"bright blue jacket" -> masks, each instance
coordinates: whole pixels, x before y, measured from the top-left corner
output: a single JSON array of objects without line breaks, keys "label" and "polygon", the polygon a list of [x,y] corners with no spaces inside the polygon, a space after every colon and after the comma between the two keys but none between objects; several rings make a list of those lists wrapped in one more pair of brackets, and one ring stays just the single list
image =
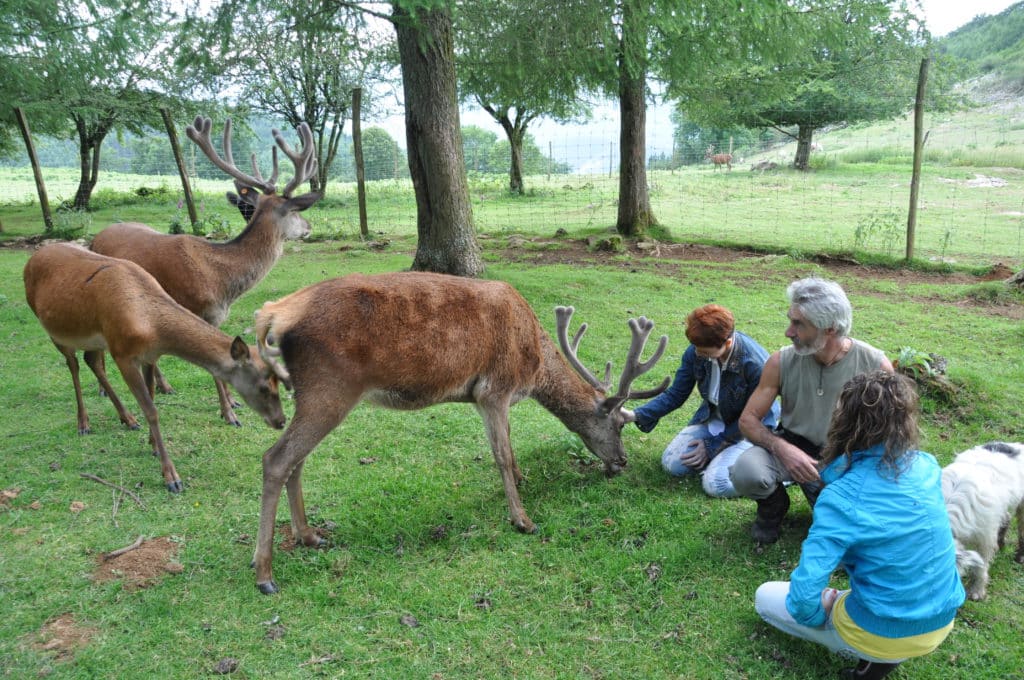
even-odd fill
[{"label": "bright blue jacket", "polygon": [[854,453],[851,465],[844,456],[836,459],[821,472],[826,484],[814,506],[812,527],[802,546],[800,562],[792,574],[787,609],[797,622],[809,626],[821,626],[827,618],[821,604],[821,594],[836,567],[842,565],[849,576],[850,592],[845,601],[846,611],[857,626],[880,637],[897,638],[932,632],[949,624],[966,597],[956,568],[954,543],[941,488],[941,468],[931,454],[911,450],[898,476],[879,465],[884,448],[880,445]]},{"label": "bright blue jacket", "polygon": [[[719,393],[719,412],[727,429],[722,436],[726,441],[737,442],[742,440],[738,420],[749,398],[759,383],[763,367],[768,357],[767,351],[753,339],[736,330],[732,355],[722,371]],[[691,344],[682,355],[681,363],[669,388],[651,401],[635,409],[635,422],[640,431],[647,432],[653,430],[662,417],[682,406],[696,386],[703,400],[688,424],[702,424],[711,418],[711,405],[707,399],[713,360],[699,357]],[[777,400],[762,421],[770,430],[774,429],[779,418],[780,408]]]}]

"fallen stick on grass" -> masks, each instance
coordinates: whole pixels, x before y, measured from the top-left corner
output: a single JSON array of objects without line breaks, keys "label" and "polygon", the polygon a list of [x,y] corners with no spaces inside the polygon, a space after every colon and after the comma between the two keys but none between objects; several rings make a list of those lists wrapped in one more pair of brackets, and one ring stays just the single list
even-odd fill
[{"label": "fallen stick on grass", "polygon": [[144,509],[146,507],[142,500],[133,492],[121,486],[114,484],[94,475],[87,473],[80,473],[80,477],[91,480],[121,491],[131,497],[138,505]]},{"label": "fallen stick on grass", "polygon": [[104,562],[141,547],[144,541],[144,536],[140,535],[133,544],[104,554],[103,558]]}]

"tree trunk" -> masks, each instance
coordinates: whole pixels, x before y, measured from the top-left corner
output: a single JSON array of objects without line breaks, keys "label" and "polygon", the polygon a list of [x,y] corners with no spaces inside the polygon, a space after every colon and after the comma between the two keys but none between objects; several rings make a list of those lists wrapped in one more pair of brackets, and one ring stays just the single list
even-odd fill
[{"label": "tree trunk", "polygon": [[516,124],[512,122],[507,113],[497,115],[489,107],[488,110],[501,126],[505,132],[510,145],[509,188],[511,193],[520,195],[524,194],[523,169],[523,140],[525,136],[526,125],[517,118]]},{"label": "tree trunk", "polygon": [[89,134],[85,121],[77,118],[76,123],[79,140],[80,178],[73,204],[74,210],[88,210],[91,194],[97,182],[100,159],[100,149],[106,133],[101,131]]},{"label": "tree trunk", "polygon": [[618,215],[616,229],[623,237],[641,237],[649,228],[657,223],[651,208],[647,186],[645,134],[646,118],[646,59],[644,50],[646,31],[642,8],[635,7],[630,3],[624,3],[623,12],[619,62],[620,138],[620,171]]},{"label": "tree trunk", "polygon": [[815,128],[807,125],[802,124],[798,126],[797,147],[794,163],[794,168],[801,171],[807,171],[809,168],[809,160],[813,136]]},{"label": "tree trunk", "polygon": [[417,12],[415,18],[397,2],[392,3],[392,20],[396,30],[402,70],[409,168],[417,203],[417,249],[411,269],[474,277],[483,273],[484,265],[472,222],[472,213],[466,176],[457,100],[451,16],[441,8]]}]

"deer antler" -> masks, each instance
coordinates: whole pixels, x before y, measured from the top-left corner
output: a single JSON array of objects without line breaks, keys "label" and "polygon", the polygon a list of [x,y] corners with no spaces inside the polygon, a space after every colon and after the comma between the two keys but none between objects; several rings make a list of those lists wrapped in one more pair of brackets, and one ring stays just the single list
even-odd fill
[{"label": "deer antler", "polygon": [[[628,399],[649,398],[665,390],[670,382],[668,376],[657,388],[636,392],[630,391],[630,385],[636,378],[650,370],[660,359],[667,345],[667,336],[663,335],[655,352],[647,361],[641,362],[640,357],[649,336],[654,326],[653,322],[642,316],[638,319],[629,319],[629,324],[632,336],[631,346],[620,379],[616,394],[605,399],[602,408],[608,411],[618,407]],[[577,355],[578,345],[587,327],[585,323],[581,325],[570,344],[567,334],[569,324],[575,308],[559,306],[555,309],[556,317],[557,336],[564,355],[576,371],[590,384],[601,392],[606,394],[610,387],[611,361],[606,363],[604,381],[599,381],[579,360]]]},{"label": "deer antler", "polygon": [[240,170],[234,163],[231,144],[231,119],[226,119],[223,138],[224,159],[219,155],[213,145],[210,135],[212,128],[212,119],[197,115],[192,125],[186,126],[186,134],[204,153],[211,162],[217,167],[239,182],[258,189],[265,194],[272,194],[276,192],[276,179],[278,173],[276,151],[274,155],[274,170],[269,180],[265,180],[259,172],[254,153],[252,157],[252,164],[255,176],[248,175]]},{"label": "deer antler", "polygon": [[272,130],[272,134],[277,144],[281,149],[292,161],[296,169],[295,176],[285,187],[282,194],[286,198],[291,196],[291,192],[297,187],[307,181],[316,173],[318,164],[315,152],[315,147],[312,133],[307,123],[301,122],[297,129],[302,142],[302,151],[293,151],[289,144],[285,141],[283,135],[276,129]]},{"label": "deer antler", "polygon": [[606,363],[604,382],[598,380],[579,360],[577,356],[578,345],[587,328],[587,323],[582,323],[570,344],[567,335],[569,323],[574,312],[574,307],[557,306],[555,310],[557,335],[561,349],[566,358],[576,371],[590,384],[602,393],[606,393],[610,386],[611,360]]},{"label": "deer antler", "polygon": [[658,387],[651,389],[633,392],[629,387],[636,378],[650,370],[660,359],[666,348],[668,339],[666,335],[661,336],[658,347],[647,361],[641,362],[640,357],[649,336],[654,327],[654,322],[642,316],[637,319],[630,319],[628,323],[632,334],[631,346],[620,379],[616,394],[606,399],[603,405],[605,409],[610,411],[618,407],[627,400],[650,398],[664,391],[670,383],[670,378],[666,377]]},{"label": "deer antler", "polygon": [[302,141],[302,148],[299,152],[292,149],[278,130],[271,130],[277,146],[272,147],[273,170],[269,179],[264,179],[259,170],[255,153],[251,154],[252,175],[246,174],[238,168],[233,159],[231,143],[231,119],[225,121],[223,141],[224,158],[218,154],[211,141],[212,119],[197,115],[192,125],[186,126],[186,133],[199,147],[214,165],[242,184],[258,189],[265,194],[276,194],[276,183],[279,172],[277,150],[278,146],[290,158],[295,166],[295,176],[285,187],[281,195],[288,199],[296,187],[309,180],[316,171],[317,163],[312,134],[308,125],[304,121],[296,128]]}]

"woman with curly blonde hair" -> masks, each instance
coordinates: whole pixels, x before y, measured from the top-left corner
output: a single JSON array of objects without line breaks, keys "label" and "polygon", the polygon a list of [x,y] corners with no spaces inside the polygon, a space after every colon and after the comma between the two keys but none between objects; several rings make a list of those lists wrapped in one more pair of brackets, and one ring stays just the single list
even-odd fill
[{"label": "woman with curly blonde hair", "polygon": [[[754,606],[763,619],[780,630],[823,645],[844,656],[859,660],[856,667],[843,670],[843,678],[883,678],[904,660],[932,652],[948,635],[965,594],[956,568],[954,543],[941,489],[941,469],[933,455],[917,450],[919,401],[915,385],[904,376],[880,370],[855,376],[845,384],[830,423],[822,458],[824,487],[813,509],[813,523],[802,546],[800,561],[789,582],[768,582],[758,587]],[[835,568],[842,566],[849,578],[849,587],[840,591],[828,586]]]}]

